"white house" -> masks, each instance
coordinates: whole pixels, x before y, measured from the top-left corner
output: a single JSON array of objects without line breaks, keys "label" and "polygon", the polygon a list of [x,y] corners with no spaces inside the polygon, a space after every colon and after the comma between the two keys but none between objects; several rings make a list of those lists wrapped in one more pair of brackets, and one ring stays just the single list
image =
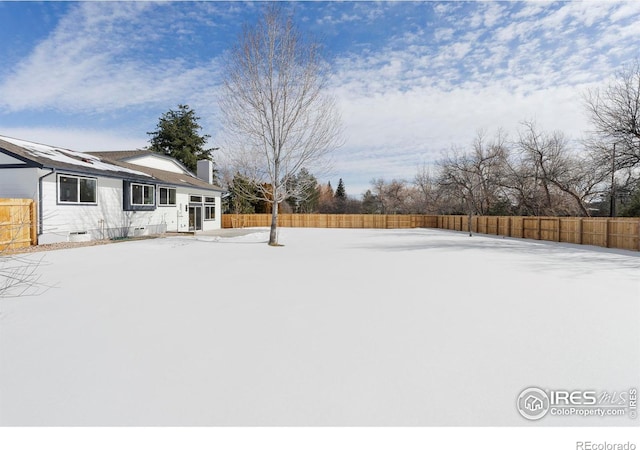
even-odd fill
[{"label": "white house", "polygon": [[38,206],[38,240],[39,244],[79,240],[114,238],[165,232],[195,232],[219,229],[221,225],[221,196],[224,190],[212,184],[212,166],[210,161],[199,161],[197,177],[175,159],[145,150],[117,152],[84,153],[0,136],[0,198],[33,198]]}]

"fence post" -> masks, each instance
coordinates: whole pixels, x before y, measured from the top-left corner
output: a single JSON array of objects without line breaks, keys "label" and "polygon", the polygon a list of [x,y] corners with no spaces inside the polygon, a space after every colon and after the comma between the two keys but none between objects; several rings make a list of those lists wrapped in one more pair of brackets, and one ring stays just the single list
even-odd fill
[{"label": "fence post", "polygon": [[578,244],[582,245],[583,241],[583,219],[581,216],[578,223]]},{"label": "fence post", "polygon": [[[542,231],[555,232],[555,236],[545,236],[545,240],[561,242],[568,242],[584,245],[585,241],[593,245],[611,248],[616,246],[629,250],[640,251],[640,218],[629,219],[577,217],[525,216],[428,215],[396,215],[378,214],[374,215],[322,214],[279,214],[279,227],[358,228],[368,227],[389,229],[389,227],[413,228],[420,227],[445,229],[480,233],[480,227],[484,227],[483,233],[488,235],[489,223],[496,225],[496,234],[511,237],[517,236],[516,226],[521,230],[518,237],[542,240]],[[21,205],[24,217],[21,221],[23,232],[23,241],[36,245],[38,240],[38,210],[36,202],[23,201]],[[270,215],[266,214],[232,214],[222,215],[222,228],[260,227],[269,225]],[[542,228],[542,220],[554,225],[554,229]],[[8,206],[9,200],[0,198],[0,204]],[[537,236],[532,233],[526,234],[526,230],[537,231]],[[567,236],[562,236],[563,228],[566,228]],[[589,227],[593,222],[594,231]],[[520,220],[521,224],[516,224],[515,220]],[[531,226],[535,220],[537,226]],[[638,227],[634,232],[633,226]],[[599,229],[604,226],[604,230]]]}]

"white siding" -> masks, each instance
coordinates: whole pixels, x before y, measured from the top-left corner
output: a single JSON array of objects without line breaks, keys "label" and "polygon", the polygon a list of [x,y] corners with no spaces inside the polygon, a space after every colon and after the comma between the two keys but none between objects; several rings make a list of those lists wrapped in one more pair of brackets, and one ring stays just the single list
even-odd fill
[{"label": "white siding", "polygon": [[[209,231],[219,229],[221,228],[221,193],[194,189],[188,190],[188,195],[185,195],[184,198],[188,204],[194,204],[189,202],[189,197],[192,195],[196,195],[204,197],[215,197],[215,220],[203,220],[202,227],[202,231]],[[185,218],[186,227],[179,231],[188,231],[188,214]],[[204,203],[202,203],[203,211],[203,219],[204,217]]]},{"label": "white siding", "polygon": [[[220,211],[220,193],[189,189],[177,187],[176,206],[157,206],[154,211],[123,211],[123,181],[119,179],[104,178],[98,177],[98,200],[96,205],[57,204],[57,178],[55,174],[45,178],[43,185],[43,229],[38,242],[42,243],[61,242],[70,240],[70,233],[90,233],[93,239],[103,239],[141,234],[153,234],[161,231],[184,232],[189,231],[188,214],[189,194],[216,197],[216,220],[204,222],[203,230],[212,230],[221,228]],[[156,188],[156,203],[159,197],[159,184]]]},{"label": "white siding", "polygon": [[146,167],[158,169],[176,173],[184,174],[185,172],[180,165],[169,159],[158,156],[150,155],[146,155],[141,157],[129,158],[126,161],[126,162]]},{"label": "white siding", "polygon": [[25,164],[24,162],[10,156],[4,153],[0,152],[0,164]]}]

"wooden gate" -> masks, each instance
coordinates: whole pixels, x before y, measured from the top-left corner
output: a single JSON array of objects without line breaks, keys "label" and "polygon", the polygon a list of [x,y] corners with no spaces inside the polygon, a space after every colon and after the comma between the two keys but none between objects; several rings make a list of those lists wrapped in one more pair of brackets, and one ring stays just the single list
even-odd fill
[{"label": "wooden gate", "polygon": [[0,199],[0,251],[25,247],[38,244],[37,243],[36,203],[31,199]]}]

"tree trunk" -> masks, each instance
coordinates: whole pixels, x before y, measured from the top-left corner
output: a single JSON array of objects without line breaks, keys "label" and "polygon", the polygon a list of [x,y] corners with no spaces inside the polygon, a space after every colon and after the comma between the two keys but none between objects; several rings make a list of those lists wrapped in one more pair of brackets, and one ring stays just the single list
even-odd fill
[{"label": "tree trunk", "polygon": [[272,205],[272,212],[270,232],[269,240],[268,245],[274,246],[278,246],[277,237],[277,227],[278,207],[278,203],[274,197]]}]

